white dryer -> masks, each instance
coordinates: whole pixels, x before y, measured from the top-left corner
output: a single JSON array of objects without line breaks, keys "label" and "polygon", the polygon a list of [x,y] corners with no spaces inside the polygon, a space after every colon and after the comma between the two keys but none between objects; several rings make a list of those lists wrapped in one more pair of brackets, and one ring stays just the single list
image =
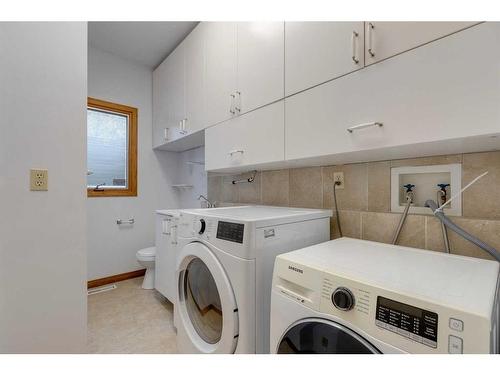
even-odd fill
[{"label": "white dryer", "polygon": [[271,311],[271,330],[270,345],[272,353],[424,353],[499,353],[499,262],[346,238],[342,238],[277,256],[274,270]]},{"label": "white dryer", "polygon": [[179,218],[176,300],[174,304],[174,323],[177,328],[177,338],[178,348],[181,353],[265,353],[269,351],[269,322],[272,273],[276,255],[295,249],[329,240],[329,226],[330,210],[321,210],[255,206],[183,210]]},{"label": "white dryer", "polygon": [[155,244],[156,248],[155,265],[155,288],[172,303],[174,302],[175,290],[176,285],[175,278],[175,272],[177,244],[177,222],[180,214],[179,210],[156,210],[156,231]]}]

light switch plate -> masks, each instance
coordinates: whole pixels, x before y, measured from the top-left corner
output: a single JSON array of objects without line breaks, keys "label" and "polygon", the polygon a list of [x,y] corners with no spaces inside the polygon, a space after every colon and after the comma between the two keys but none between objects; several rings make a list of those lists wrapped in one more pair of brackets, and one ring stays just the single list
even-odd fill
[{"label": "light switch plate", "polygon": [[31,169],[30,172],[30,190],[33,191],[47,191],[48,189],[48,170],[42,169]]}]

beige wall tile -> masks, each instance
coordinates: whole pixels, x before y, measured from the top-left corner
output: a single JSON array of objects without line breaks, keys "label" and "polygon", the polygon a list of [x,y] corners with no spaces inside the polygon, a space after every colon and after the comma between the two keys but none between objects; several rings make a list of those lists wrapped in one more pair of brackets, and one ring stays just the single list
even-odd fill
[{"label": "beige wall tile", "polygon": [[[255,175],[255,180],[251,183],[240,183],[236,185],[238,190],[238,202],[242,203],[246,203],[261,204],[261,172],[257,172]],[[238,176],[238,179],[247,179],[253,176],[254,172],[250,172]]]},{"label": "beige wall tile", "polygon": [[[342,233],[344,237],[361,238],[361,212],[357,211],[339,211],[340,220],[342,229]],[[331,220],[331,239],[340,237],[335,212]]]},{"label": "beige wall tile", "polygon": [[[459,218],[455,218],[454,222],[468,232],[497,249],[500,249],[500,221],[484,220],[478,220]],[[475,245],[464,239],[460,236],[449,230],[451,245],[451,252],[454,254],[463,255],[487,259],[493,259],[490,255]]]},{"label": "beige wall tile", "polygon": [[463,193],[463,213],[464,217],[470,217],[488,219],[500,219],[500,151],[491,152],[468,154],[463,154],[463,163],[462,186],[464,186],[476,177],[487,171],[490,172]]},{"label": "beige wall tile", "polygon": [[210,176],[209,174],[207,182],[207,198],[212,202],[221,202],[222,200],[222,177],[220,176]]},{"label": "beige wall tile", "polygon": [[323,179],[323,208],[334,208],[333,191],[333,176],[335,172],[344,172],[344,177],[345,185],[344,189],[337,189],[337,201],[340,210],[350,210],[367,211],[367,163],[353,164],[335,166],[322,167]]},{"label": "beige wall tile", "polygon": [[391,190],[391,180],[390,161],[385,161],[383,162],[378,162],[368,163],[367,170],[368,178],[367,176],[368,188],[368,211],[381,212],[390,212]]},{"label": "beige wall tile", "polygon": [[[386,243],[391,243],[394,234],[400,219],[400,214],[365,212],[361,212],[362,228],[362,239]],[[402,230],[398,241],[398,245],[419,248],[425,248],[425,216],[421,215],[409,215]]]},{"label": "beige wall tile", "polygon": [[294,207],[317,208],[321,208],[323,201],[322,182],[321,167],[312,167],[308,168],[290,169],[290,202],[290,206]]},{"label": "beige wall tile", "polygon": [[447,164],[462,163],[462,154],[454,154],[452,155],[448,155],[425,157],[420,158],[400,159],[391,161],[391,167],[410,166],[417,166],[432,165]]},{"label": "beige wall tile", "polygon": [[290,173],[288,169],[285,170],[267,171],[263,171],[261,176],[262,180],[262,204],[266,205],[283,206],[289,206],[289,177]]},{"label": "beige wall tile", "polygon": [[445,252],[445,248],[443,235],[440,223],[438,219],[432,216],[426,216],[426,231],[425,235],[426,239],[426,243],[425,248],[429,250],[437,251],[441,252]]},{"label": "beige wall tile", "polygon": [[222,181],[222,201],[225,202],[231,203],[236,202],[238,202],[238,189],[237,185],[232,184],[232,181],[238,177],[236,176],[223,176]]},{"label": "beige wall tile", "polygon": [[[500,221],[492,220],[486,220],[470,219],[451,217],[452,221],[465,230],[495,248],[500,250]],[[448,230],[451,252],[453,254],[462,255],[486,259],[494,259],[490,255],[452,231]],[[427,217],[426,233],[427,243],[426,247],[431,250],[441,251],[445,251],[440,221],[433,217]]]}]

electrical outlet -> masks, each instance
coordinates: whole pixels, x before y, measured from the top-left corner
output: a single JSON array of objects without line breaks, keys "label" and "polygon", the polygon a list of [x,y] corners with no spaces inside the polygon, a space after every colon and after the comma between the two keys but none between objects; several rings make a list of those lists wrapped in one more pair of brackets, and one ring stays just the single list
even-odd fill
[{"label": "electrical outlet", "polygon": [[31,169],[30,172],[30,190],[33,191],[47,191],[48,189],[48,170],[40,169]]},{"label": "electrical outlet", "polygon": [[337,183],[336,189],[344,189],[344,173],[342,172],[334,172],[333,179],[335,184],[336,181]]}]

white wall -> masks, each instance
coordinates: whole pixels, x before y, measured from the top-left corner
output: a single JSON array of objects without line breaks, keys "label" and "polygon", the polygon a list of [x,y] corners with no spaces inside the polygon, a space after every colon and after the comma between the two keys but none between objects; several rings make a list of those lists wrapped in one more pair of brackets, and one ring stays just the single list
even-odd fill
[{"label": "white wall", "polygon": [[[87,28],[85,23],[0,23],[0,258],[0,353],[25,353],[84,352],[86,344],[86,199],[85,182],[86,160]],[[49,190],[45,192],[29,192],[29,168],[45,168],[49,170]]]},{"label": "white wall", "polygon": [[[137,263],[135,255],[138,249],[154,245],[154,213],[155,209],[178,208],[180,204],[180,196],[171,186],[176,180],[179,154],[167,152],[153,152],[152,147],[152,71],[147,67],[134,64],[103,51],[89,47],[88,72],[88,92],[89,96],[138,108],[138,197],[87,198],[88,214],[88,279],[90,280],[143,268]],[[131,227],[115,225],[118,218],[127,219],[133,217],[136,223]]]},{"label": "white wall", "polygon": [[183,183],[194,186],[190,189],[179,189],[180,201],[180,206],[183,208],[200,208],[200,202],[197,198],[201,195],[207,196],[207,174],[203,165],[187,163],[190,162],[204,162],[205,158],[204,146],[194,149],[185,151],[179,154],[179,163],[177,177],[177,183]]}]

